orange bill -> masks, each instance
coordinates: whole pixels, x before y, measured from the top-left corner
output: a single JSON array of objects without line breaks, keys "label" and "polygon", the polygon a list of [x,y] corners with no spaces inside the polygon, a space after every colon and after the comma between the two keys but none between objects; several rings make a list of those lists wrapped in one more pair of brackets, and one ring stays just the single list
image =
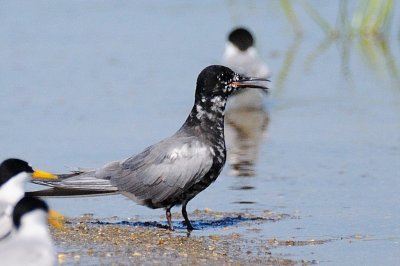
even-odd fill
[{"label": "orange bill", "polygon": [[34,170],[34,172],[32,174],[32,178],[41,179],[57,179],[58,177],[58,176],[51,173],[40,170]]},{"label": "orange bill", "polygon": [[55,228],[61,230],[65,229],[65,225],[64,227],[65,222],[65,218],[63,215],[52,209],[48,211],[48,223]]}]

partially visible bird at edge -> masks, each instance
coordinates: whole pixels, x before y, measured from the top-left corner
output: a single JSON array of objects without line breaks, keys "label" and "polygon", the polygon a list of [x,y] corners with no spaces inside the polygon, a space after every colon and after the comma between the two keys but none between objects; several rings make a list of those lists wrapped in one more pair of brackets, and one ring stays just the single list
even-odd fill
[{"label": "partially visible bird at edge", "polygon": [[49,209],[47,204],[42,200],[38,198],[25,196],[16,203],[12,213],[12,221],[15,232],[12,236],[0,241],[0,251],[1,265],[24,266],[28,265],[35,266],[52,266],[55,262],[55,251],[48,227],[47,221]]},{"label": "partially visible bird at edge", "polygon": [[15,206],[20,199],[22,199],[25,193],[25,183],[32,179],[57,179],[56,175],[40,170],[34,170],[27,162],[20,159],[11,158],[3,161],[0,165],[0,240],[10,236],[13,232],[12,219],[12,213]]}]

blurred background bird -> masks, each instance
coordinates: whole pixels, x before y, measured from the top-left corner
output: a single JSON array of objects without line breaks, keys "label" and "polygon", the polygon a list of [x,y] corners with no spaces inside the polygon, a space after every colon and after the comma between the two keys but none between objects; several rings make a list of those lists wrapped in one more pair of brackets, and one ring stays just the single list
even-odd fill
[{"label": "blurred background bird", "polygon": [[55,264],[55,256],[53,243],[49,231],[47,222],[49,209],[47,204],[41,199],[33,197],[24,197],[18,201],[12,213],[12,218],[14,230],[15,232],[11,236],[0,241],[0,251],[1,265],[24,266],[28,265],[35,266],[50,266]]},{"label": "blurred background bird", "polygon": [[[266,132],[269,121],[269,116],[266,110],[264,103],[267,91],[250,89],[244,89],[236,92],[228,99],[225,117],[225,134],[227,150],[227,160],[230,167],[230,175],[237,176],[254,176],[259,151],[259,147]],[[269,78],[271,74],[270,70],[266,63],[261,59],[255,45],[255,39],[252,34],[247,28],[239,27],[234,29],[229,33],[228,38],[223,55],[223,64],[240,74],[256,77],[265,78]]]},{"label": "blurred background bird", "polygon": [[[46,179],[57,179],[56,175],[40,170],[35,170],[25,161],[19,159],[11,158],[3,161],[0,165],[0,239],[4,238],[11,234],[13,230],[12,223],[12,212],[16,203],[25,195],[25,184],[33,178]],[[52,212],[56,216],[60,214]]]},{"label": "blurred background bird", "polygon": [[[243,27],[239,27],[232,30],[228,36],[228,38],[223,55],[222,64],[230,68],[237,73],[247,76],[262,78],[270,78],[271,74],[270,70],[266,63],[261,58],[255,46],[255,39],[250,31]],[[234,93],[228,101],[227,108],[229,108],[233,106],[238,107],[238,105],[257,107],[261,107],[263,104],[263,99],[266,92],[262,90],[254,90],[244,89]]]}]

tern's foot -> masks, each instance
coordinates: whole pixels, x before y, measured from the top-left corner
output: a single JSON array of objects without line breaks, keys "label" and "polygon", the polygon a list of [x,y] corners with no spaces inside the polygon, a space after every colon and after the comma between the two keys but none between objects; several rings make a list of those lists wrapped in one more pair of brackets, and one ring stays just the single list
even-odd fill
[{"label": "tern's foot", "polygon": [[194,229],[190,222],[189,223],[185,222],[187,227],[187,230],[189,233],[194,230]]}]

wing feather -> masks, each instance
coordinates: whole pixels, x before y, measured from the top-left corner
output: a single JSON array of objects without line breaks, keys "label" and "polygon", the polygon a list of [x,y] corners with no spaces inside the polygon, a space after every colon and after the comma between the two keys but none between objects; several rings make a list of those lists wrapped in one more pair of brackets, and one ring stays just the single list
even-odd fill
[{"label": "wing feather", "polygon": [[151,202],[151,207],[162,207],[162,202],[173,198],[177,198],[189,188],[201,180],[212,167],[213,160],[213,156],[208,146],[199,141],[194,136],[175,136],[175,137],[164,140],[154,145],[149,147],[139,154],[122,161],[115,161],[107,164],[96,170],[82,172],[78,172],[60,176],[58,180],[50,181],[38,180],[32,182],[58,188],[100,191],[118,191],[141,204],[147,204]]},{"label": "wing feather", "polygon": [[200,181],[203,176],[209,171],[212,165],[212,156],[210,150],[203,144],[193,138],[188,138],[183,139],[181,138],[174,141],[169,140],[161,142],[148,148],[139,155],[129,158],[121,163],[122,170],[120,175],[111,177],[111,183],[119,188],[119,190],[128,192],[142,200],[150,200],[154,205],[170,198],[176,197],[192,185]]}]

